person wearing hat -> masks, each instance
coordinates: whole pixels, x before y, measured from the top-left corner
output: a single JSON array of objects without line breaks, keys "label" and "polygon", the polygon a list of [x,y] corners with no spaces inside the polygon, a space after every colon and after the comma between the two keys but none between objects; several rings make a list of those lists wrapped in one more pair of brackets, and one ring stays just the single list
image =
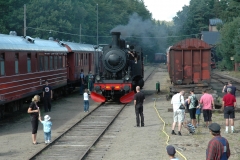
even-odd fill
[{"label": "person wearing hat", "polygon": [[220,129],[221,129],[220,125],[216,123],[213,123],[209,125],[209,130],[213,138],[209,141],[208,146],[206,153],[206,160],[227,160],[230,156],[230,150],[228,140],[223,137],[221,137],[220,133]]},{"label": "person wearing hat", "polygon": [[39,117],[39,121],[43,124],[43,128],[44,134],[45,144],[51,143],[51,132],[52,122],[50,121],[51,117],[49,115],[45,115],[44,117],[44,121],[41,120],[41,116]]},{"label": "person wearing hat", "polygon": [[170,158],[170,160],[177,160],[179,159],[175,157],[176,150],[175,149],[172,145],[168,145],[166,148],[168,154]]}]

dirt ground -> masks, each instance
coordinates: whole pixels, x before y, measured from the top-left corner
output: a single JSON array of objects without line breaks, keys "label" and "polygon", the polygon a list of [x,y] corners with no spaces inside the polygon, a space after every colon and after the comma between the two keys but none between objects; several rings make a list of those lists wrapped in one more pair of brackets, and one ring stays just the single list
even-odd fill
[{"label": "dirt ground", "polygon": [[[0,160],[26,160],[42,148],[45,147],[43,129],[41,122],[39,124],[38,132],[37,137],[37,141],[41,144],[35,145],[32,144],[31,135],[31,124],[29,115],[27,113],[19,116],[13,121],[2,123],[4,122],[0,122],[0,143],[1,147],[0,152]],[[52,139],[54,139],[64,132],[71,126],[81,119],[86,113],[83,110],[82,101],[83,97],[78,94],[78,92],[63,99],[58,100],[52,102],[52,111],[47,113],[51,118],[53,124],[52,129]],[[98,105],[90,100],[90,111]],[[46,114],[42,111],[42,118]],[[43,108],[40,109],[43,111]],[[27,112],[27,108],[26,111]]]},{"label": "dirt ground", "polygon": [[[163,69],[158,69],[155,73],[145,84],[143,91],[146,95],[146,101],[144,105],[145,127],[137,128],[133,127],[135,124],[135,117],[133,104],[129,104],[129,107],[125,108],[119,119],[112,125],[112,129],[115,130],[114,126],[122,126],[118,128],[119,134],[111,144],[110,148],[103,157],[104,160],[120,160],[124,159],[129,160],[135,160],[158,159],[165,160],[169,159],[166,153],[166,149],[167,144],[171,144],[175,146],[179,153],[175,155],[180,159],[197,160],[202,160],[206,159],[206,149],[209,141],[212,137],[209,132],[208,128],[203,127],[202,125],[196,129],[196,134],[192,135],[189,135],[187,130],[183,128],[181,137],[176,135],[171,135],[171,127],[173,119],[173,112],[168,112],[168,108],[172,108],[169,101],[166,100],[165,96],[168,92],[168,87],[170,84],[168,78],[168,73]],[[239,133],[229,134],[222,133],[222,135],[229,140],[231,152],[230,160],[240,160],[240,148],[239,150],[240,138]],[[223,133],[225,128],[224,124],[223,113],[213,113],[213,122],[220,123]],[[240,126],[239,122],[240,118],[240,114],[236,112],[235,126],[236,130],[240,131]],[[155,85],[158,80],[161,85],[161,94],[159,95],[155,93]],[[154,107],[154,99],[156,99],[156,106],[157,112]],[[203,124],[203,118],[201,114],[201,124]],[[164,129],[162,119],[166,124]],[[163,134],[163,130],[166,131],[167,135]],[[189,118],[189,114],[186,114],[186,118]],[[170,136],[169,141],[168,140],[168,136]]]},{"label": "dirt ground", "polygon": [[[170,84],[168,78],[168,74],[165,69],[158,68],[155,73],[151,75],[149,79],[145,84],[143,91],[146,96],[146,101],[144,104],[145,127],[135,128],[135,116],[133,104],[132,102],[126,107],[109,129],[115,129],[117,133],[115,138],[110,142],[111,144],[102,159],[107,160],[147,160],[154,160],[156,159],[165,160],[169,159],[166,153],[166,143],[174,145],[179,152],[176,156],[180,159],[184,159],[184,157],[189,160],[201,160],[205,159],[206,150],[208,142],[212,138],[207,128],[200,126],[196,131],[196,135],[189,135],[186,129],[182,129],[182,136],[171,136],[171,129],[173,112],[168,112],[168,108],[172,108],[170,101],[166,101],[166,95],[168,92],[168,87]],[[13,122],[3,123],[0,124],[0,143],[1,147],[0,152],[0,160],[25,160],[45,146],[41,123],[39,126],[37,141],[41,143],[38,145],[33,145],[31,141],[31,126],[29,117],[26,113],[25,115]],[[53,125],[52,136],[53,139],[57,137],[62,133],[70,126],[76,123],[79,119],[85,115],[82,105],[82,96],[76,94],[53,103],[53,110],[49,114],[52,118]],[[240,150],[239,146],[240,142],[240,132],[239,133],[229,134],[222,133],[222,135],[229,140],[231,152],[230,160],[240,160]],[[216,122],[220,124],[223,132],[225,128],[224,123],[223,114],[219,113],[213,113],[213,122]],[[235,126],[236,130],[240,131],[240,114],[236,112]],[[161,93],[157,95],[155,85],[158,80],[160,83]],[[164,129],[170,137],[169,141],[167,143],[167,136],[162,132],[163,124],[162,119],[166,124]],[[97,104],[90,101],[90,109],[96,108]],[[156,98],[156,110],[154,107],[154,101]],[[201,114],[201,122],[203,125],[203,119]],[[240,101],[238,96],[236,101]],[[118,126],[117,130],[114,126]]]}]

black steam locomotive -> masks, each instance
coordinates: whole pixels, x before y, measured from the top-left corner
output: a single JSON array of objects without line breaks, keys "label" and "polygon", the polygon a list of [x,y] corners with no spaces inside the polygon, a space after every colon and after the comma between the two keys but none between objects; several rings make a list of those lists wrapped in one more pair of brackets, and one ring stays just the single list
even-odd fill
[{"label": "black steam locomotive", "polygon": [[112,32],[112,44],[104,46],[103,49],[102,55],[98,55],[100,60],[98,65],[97,73],[95,77],[94,90],[91,94],[92,99],[98,102],[104,102],[111,99],[115,100],[119,99],[121,103],[126,103],[130,102],[133,98],[134,92],[136,86],[140,86],[142,88],[144,84],[143,78],[144,74],[143,55],[140,47],[135,46],[127,44],[125,40],[120,39],[120,32]]}]

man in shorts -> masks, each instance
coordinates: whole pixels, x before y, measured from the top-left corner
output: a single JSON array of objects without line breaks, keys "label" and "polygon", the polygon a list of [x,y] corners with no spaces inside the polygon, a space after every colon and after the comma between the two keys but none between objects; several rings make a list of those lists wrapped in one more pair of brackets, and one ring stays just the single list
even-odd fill
[{"label": "man in shorts", "polygon": [[202,106],[204,121],[206,123],[206,127],[207,127],[211,124],[212,120],[212,110],[214,106],[214,100],[212,95],[207,93],[207,90],[206,89],[202,91],[203,94],[200,99],[200,103]]},{"label": "man in shorts", "polygon": [[196,95],[195,96],[194,91],[193,88],[190,92],[191,95],[189,96],[188,101],[189,107],[189,111],[188,109],[190,116],[192,125],[196,128],[196,110],[195,101],[198,101]]},{"label": "man in shorts", "polygon": [[230,121],[231,129],[231,133],[234,133],[235,132],[234,127],[235,110],[236,106],[236,99],[234,95],[232,94],[231,93],[232,89],[231,88],[227,88],[227,94],[225,95],[224,96],[222,100],[222,112],[224,109],[224,117],[226,121],[225,124],[226,122],[226,128],[225,133],[228,133],[229,120]]},{"label": "man in shorts", "polygon": [[174,113],[173,117],[173,121],[174,121],[172,125],[172,133],[170,134],[175,135],[176,135],[175,131],[174,131],[177,121],[178,123],[178,135],[181,136],[181,132],[182,124],[184,120],[185,114],[185,109],[179,109],[179,108],[181,104],[184,105],[184,99],[183,94],[184,96],[184,92],[183,90],[173,96],[171,102],[171,103],[173,106],[173,113]]}]

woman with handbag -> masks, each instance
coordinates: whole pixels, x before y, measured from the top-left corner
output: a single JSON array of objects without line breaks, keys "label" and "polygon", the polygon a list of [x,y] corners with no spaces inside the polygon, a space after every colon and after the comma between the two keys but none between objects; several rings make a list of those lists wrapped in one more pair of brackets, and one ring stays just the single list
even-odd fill
[{"label": "woman with handbag", "polygon": [[35,95],[32,99],[32,101],[28,109],[28,113],[29,113],[31,117],[32,133],[32,143],[34,144],[38,144],[36,140],[38,127],[38,119],[40,115],[40,110],[37,104],[37,102],[41,101],[40,100],[40,96],[39,95]]},{"label": "woman with handbag", "polygon": [[172,133],[170,134],[175,135],[176,135],[175,131],[174,131],[177,121],[178,123],[178,135],[181,136],[181,132],[182,124],[184,120],[185,114],[184,98],[183,94],[184,96],[184,92],[183,90],[173,96],[171,102],[171,103],[173,106],[173,111],[174,115],[173,116]]}]

